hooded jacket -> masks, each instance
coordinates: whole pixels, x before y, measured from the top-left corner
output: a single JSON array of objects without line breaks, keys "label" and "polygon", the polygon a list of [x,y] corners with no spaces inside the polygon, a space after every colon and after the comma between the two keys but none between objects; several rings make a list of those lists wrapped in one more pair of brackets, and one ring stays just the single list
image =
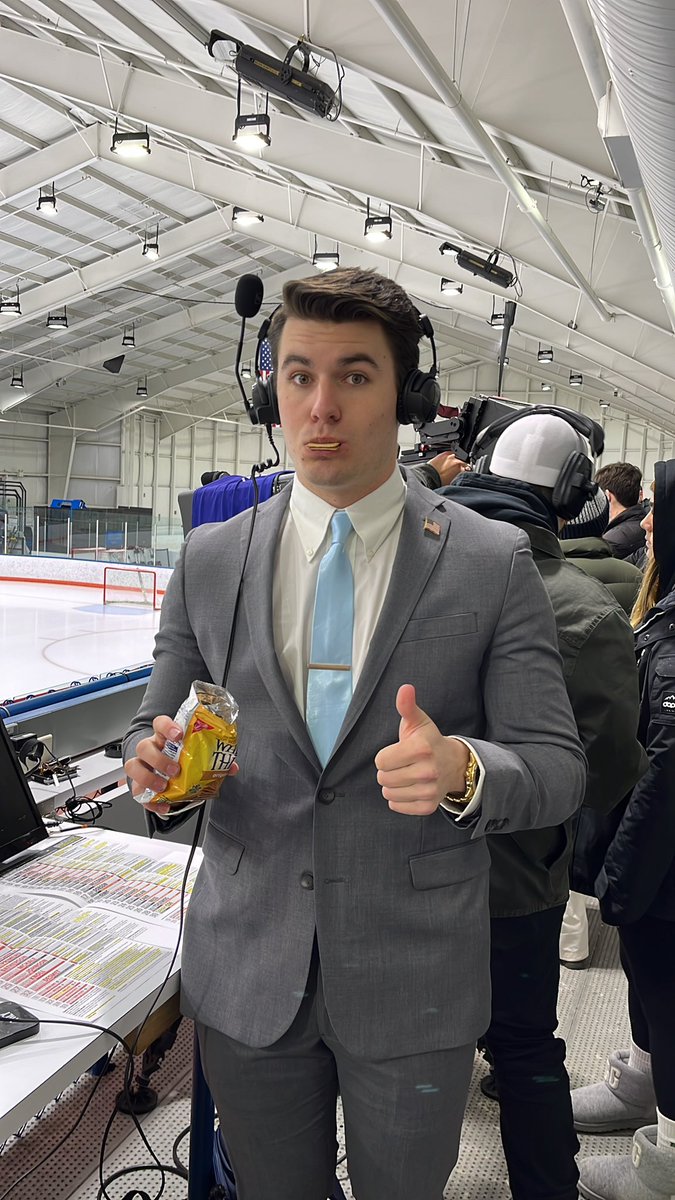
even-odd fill
[{"label": "hooded jacket", "polygon": [[641,693],[639,736],[647,752],[649,763],[647,772],[634,787],[596,883],[596,890],[603,918],[608,924],[631,924],[646,915],[675,921],[675,459],[655,464],[653,549],[659,572],[659,590],[657,602],[635,634]]},{"label": "hooded jacket", "polygon": [[[465,473],[441,493],[480,512],[483,516],[518,526],[528,534],[534,559],[548,592],[554,612],[565,682],[589,768],[584,804],[603,814],[614,808],[645,769],[646,761],[636,737],[638,717],[638,689],[631,628],[620,606],[606,588],[565,560],[558,538],[557,514],[543,495],[528,485],[502,477]],[[492,917],[519,916],[564,904],[568,895],[568,875],[577,821],[573,817],[561,826],[487,837],[491,855],[490,904]]]}]

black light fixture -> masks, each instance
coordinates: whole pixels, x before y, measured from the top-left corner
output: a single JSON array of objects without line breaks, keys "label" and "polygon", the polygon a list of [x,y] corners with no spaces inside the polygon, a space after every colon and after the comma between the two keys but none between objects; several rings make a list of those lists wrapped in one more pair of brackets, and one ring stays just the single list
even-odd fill
[{"label": "black light fixture", "polygon": [[144,234],[144,241],[142,253],[148,260],[153,261],[157,260],[159,256],[159,228],[156,223],[154,235],[146,230]]},{"label": "black light fixture", "polygon": [[322,272],[327,272],[338,268],[340,263],[339,250],[337,244],[334,251],[326,251],[320,252],[318,249],[318,240],[315,234],[314,243],[314,251],[312,259],[312,265],[318,270]]},{"label": "black light fixture", "polygon": [[13,367],[12,375],[10,387],[24,390],[23,367]]},{"label": "black light fixture", "polygon": [[569,378],[569,387],[581,387],[583,384],[583,374],[579,372],[574,372],[570,371]]},{"label": "black light fixture", "polygon": [[122,340],[122,347],[135,347],[135,327],[133,323],[126,326],[125,325]]},{"label": "black light fixture", "polygon": [[495,304],[495,299],[493,296],[492,301],[492,311],[489,322],[492,327],[504,329],[506,321],[506,314],[504,310],[497,310]]},{"label": "black light fixture", "polygon": [[364,228],[364,236],[368,239],[374,242],[382,242],[392,238],[393,226],[391,215],[391,206],[388,206],[388,216],[377,216],[371,215],[370,204],[370,200],[368,197],[367,202],[367,213]]},{"label": "black light fixture", "polygon": [[147,376],[144,376],[137,384],[136,394],[138,397],[147,398],[148,396]]},{"label": "black light fixture", "polygon": [[246,208],[233,206],[233,222],[242,227],[247,227],[264,222],[264,217],[260,214]]},{"label": "black light fixture", "polygon": [[582,174],[581,177],[581,185],[585,190],[585,202],[588,209],[594,213],[600,213],[605,209],[607,201],[606,194],[606,190],[599,179]]},{"label": "black light fixture", "polygon": [[553,347],[542,348],[540,343],[537,355],[538,362],[543,363],[549,363],[553,361],[554,357]]},{"label": "black light fixture", "polygon": [[151,153],[149,133],[147,125],[144,133],[135,131],[129,132],[119,132],[118,118],[115,118],[115,125],[110,150],[118,156],[128,158],[139,157]]},{"label": "black light fixture", "polygon": [[498,265],[499,251],[494,249],[487,258],[482,258],[472,252],[464,250],[449,242],[443,242],[439,247],[441,255],[448,255],[454,257],[458,265],[463,269],[470,271],[473,275],[482,277],[493,283],[505,288],[511,287],[515,281],[515,274]]},{"label": "black light fixture", "polygon": [[610,409],[610,401],[606,400],[599,401],[599,406],[601,411],[606,412]]},{"label": "black light fixture", "polygon": [[269,95],[266,95],[265,113],[254,112],[249,114],[241,114],[241,78],[239,78],[237,92],[237,110],[233,135],[233,140],[238,147],[246,152],[259,151],[271,145],[269,107]]},{"label": "black light fixture", "polygon": [[0,296],[0,315],[11,315],[20,316],[22,311],[20,304],[20,294],[19,285],[17,282],[15,298],[11,299],[7,296]]},{"label": "black light fixture", "polygon": [[552,389],[552,384],[548,382],[544,381],[540,385],[542,391],[546,392],[550,392]]},{"label": "black light fixture", "polygon": [[[332,51],[324,52],[334,58],[338,74],[337,84],[335,88],[317,78],[310,60],[309,48],[315,48],[303,38],[288,50],[283,60],[278,59],[258,48],[244,43],[234,37],[215,29],[210,32],[207,48],[209,54],[217,61],[233,66],[239,78],[266,92],[280,97],[296,106],[304,108],[324,118],[335,120],[339,114],[341,105],[341,78],[344,73]],[[297,56],[301,61],[301,67],[296,66],[292,61]]]},{"label": "black light fixture", "polygon": [[46,323],[47,328],[55,332],[65,332],[68,328],[67,306],[64,306],[62,311],[49,311]]},{"label": "black light fixture", "polygon": [[242,379],[250,380],[253,374],[250,360],[248,363],[242,366],[240,374]]},{"label": "black light fixture", "polygon": [[441,293],[446,294],[463,294],[463,284],[461,284],[452,279],[443,277],[441,278],[440,289]]},{"label": "black light fixture", "polygon": [[57,215],[57,206],[55,192],[55,186],[52,182],[50,191],[48,185],[40,186],[39,195],[36,208],[43,216],[53,217]]}]

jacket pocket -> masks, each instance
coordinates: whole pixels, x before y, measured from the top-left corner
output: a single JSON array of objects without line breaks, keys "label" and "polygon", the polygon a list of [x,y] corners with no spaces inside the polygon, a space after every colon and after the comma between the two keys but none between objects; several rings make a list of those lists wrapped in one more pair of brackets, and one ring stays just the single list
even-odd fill
[{"label": "jacket pocket", "polygon": [[449,614],[431,618],[412,618],[408,623],[400,639],[401,642],[414,641],[460,636],[477,632],[477,616],[476,612]]},{"label": "jacket pocket", "polygon": [[655,678],[650,699],[651,719],[659,724],[675,724],[675,656],[667,656],[657,660],[655,667]]},{"label": "jacket pocket", "polygon": [[472,841],[410,857],[409,866],[413,888],[417,890],[426,890],[454,885],[465,881],[481,874],[489,869],[489,857],[483,839]]},{"label": "jacket pocket", "polygon": [[245,845],[222,828],[211,818],[207,826],[208,846],[208,858],[216,859],[218,867],[229,874],[235,874],[238,868],[245,849]]}]

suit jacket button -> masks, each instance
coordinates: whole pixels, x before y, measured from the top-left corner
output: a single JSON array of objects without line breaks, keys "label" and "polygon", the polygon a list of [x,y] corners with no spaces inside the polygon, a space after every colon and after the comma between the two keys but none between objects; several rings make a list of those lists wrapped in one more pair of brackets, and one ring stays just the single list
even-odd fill
[{"label": "suit jacket button", "polygon": [[300,884],[303,889],[308,890],[313,890],[314,886],[314,882],[313,873],[306,871],[300,875]]},{"label": "suit jacket button", "polygon": [[319,802],[326,805],[330,804],[334,801],[336,794],[334,790],[330,789],[322,789],[319,791],[318,798]]}]

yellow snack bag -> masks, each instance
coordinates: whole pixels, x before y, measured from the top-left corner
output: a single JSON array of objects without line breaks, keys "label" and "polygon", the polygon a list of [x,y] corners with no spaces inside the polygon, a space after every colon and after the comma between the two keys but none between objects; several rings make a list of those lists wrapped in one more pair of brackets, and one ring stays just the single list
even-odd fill
[{"label": "yellow snack bag", "polygon": [[155,793],[148,789],[137,799],[144,804],[154,801],[170,804],[175,811],[182,811],[204,802],[217,793],[236,756],[237,742],[236,720],[238,715],[238,706],[227,690],[211,683],[195,681],[191,686],[189,695],[180,707],[174,721],[185,732],[181,741],[166,741],[163,753],[181,765],[178,776],[170,778],[164,791]]}]

